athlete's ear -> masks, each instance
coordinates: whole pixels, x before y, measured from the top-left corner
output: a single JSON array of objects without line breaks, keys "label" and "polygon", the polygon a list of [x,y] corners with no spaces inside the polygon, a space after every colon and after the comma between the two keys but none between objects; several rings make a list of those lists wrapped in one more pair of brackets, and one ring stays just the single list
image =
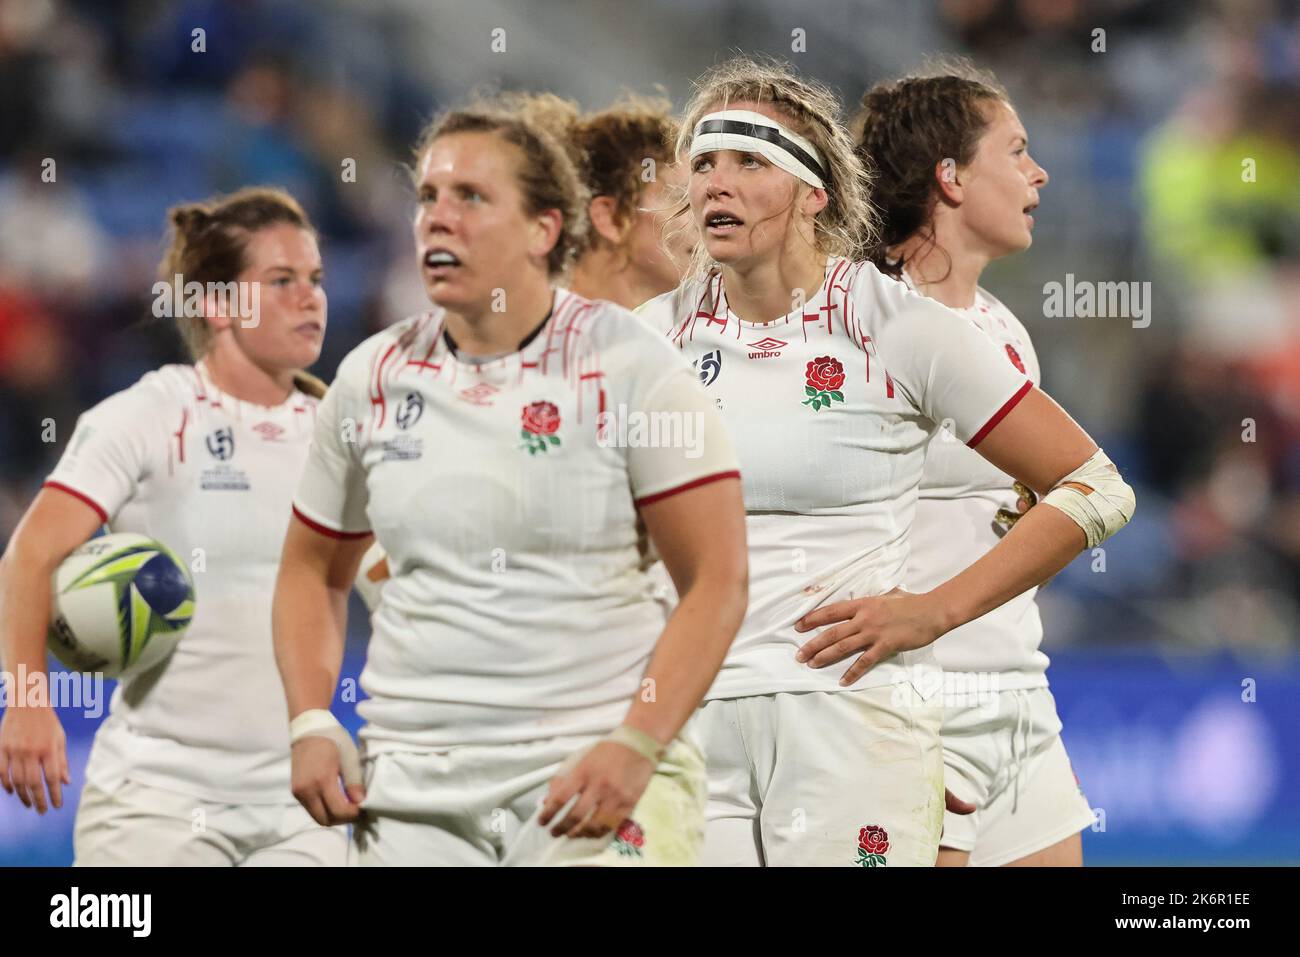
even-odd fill
[{"label": "athlete's ear", "polygon": [[804,197],[802,205],[803,212],[810,218],[814,217],[824,209],[828,203],[828,196],[825,188],[810,187]]},{"label": "athlete's ear", "polygon": [[559,209],[547,209],[534,218],[531,230],[528,251],[530,257],[545,260],[557,242],[561,241],[561,235],[563,231],[563,218]]},{"label": "athlete's ear", "polygon": [[230,304],[225,297],[218,297],[213,292],[209,292],[203,296],[202,305],[202,316],[209,325],[213,333],[219,333],[231,327],[235,319],[230,314]]},{"label": "athlete's ear", "polygon": [[963,172],[957,166],[955,159],[948,157],[940,160],[935,166],[934,173],[941,198],[951,205],[960,205],[964,200]]},{"label": "athlete's ear", "polygon": [[622,225],[618,220],[616,199],[607,195],[599,195],[592,198],[588,211],[592,226],[601,237],[612,244],[617,245],[622,239]]}]

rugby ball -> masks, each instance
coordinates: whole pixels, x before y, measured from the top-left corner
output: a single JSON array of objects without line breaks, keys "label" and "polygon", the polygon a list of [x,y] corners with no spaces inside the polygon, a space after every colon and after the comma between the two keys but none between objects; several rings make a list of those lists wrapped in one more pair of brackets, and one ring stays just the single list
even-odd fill
[{"label": "rugby ball", "polygon": [[68,556],[60,565],[52,578],[52,604],[48,641],[49,651],[70,670],[102,674],[105,678],[119,678],[147,670],[165,660],[175,649],[191,621],[195,606],[194,583],[185,565],[162,543],[136,533],[114,533],[91,539]]}]

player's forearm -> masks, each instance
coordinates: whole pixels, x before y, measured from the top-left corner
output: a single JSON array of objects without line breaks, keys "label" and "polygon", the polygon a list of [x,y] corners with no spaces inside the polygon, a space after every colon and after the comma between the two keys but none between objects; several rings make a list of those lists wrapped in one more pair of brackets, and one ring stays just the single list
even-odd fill
[{"label": "player's forearm", "polygon": [[310,569],[284,563],[277,582],[272,615],[273,639],[277,664],[285,687],[290,719],[307,710],[329,709],[337,686],[343,658],[346,623],[347,593],[331,588]]},{"label": "player's forearm", "polygon": [[748,603],[744,569],[727,579],[720,576],[697,580],[679,600],[656,647],[637,696],[623,722],[648,734],[664,745],[675,737],[698,706],[715,678],[743,618]]},{"label": "player's forearm", "polygon": [[43,556],[38,550],[23,549],[23,537],[16,535],[0,561],[0,669],[13,673],[23,670],[28,674],[45,671],[47,659],[47,634],[51,601],[51,577],[58,563],[56,558]]},{"label": "player's forearm", "polygon": [[1056,508],[1039,506],[1022,515],[1007,535],[991,550],[965,570],[928,593],[936,604],[943,634],[980,617],[1056,574],[1072,561],[1087,544],[1084,532],[1076,523]]}]

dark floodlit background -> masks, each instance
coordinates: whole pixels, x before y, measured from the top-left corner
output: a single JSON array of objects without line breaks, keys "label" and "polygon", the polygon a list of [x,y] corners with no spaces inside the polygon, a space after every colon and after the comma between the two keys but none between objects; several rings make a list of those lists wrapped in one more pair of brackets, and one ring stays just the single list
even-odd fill
[{"label": "dark floodlit background", "polygon": [[[1026,322],[1042,360],[1045,386],[1099,441],[1139,490],[1137,518],[1106,550],[1103,571],[1085,555],[1041,595],[1052,678],[1075,768],[1099,819],[1083,843],[1091,863],[1300,862],[1300,666],[1300,34],[1295,0],[933,0],[749,0],[382,2],[0,0],[0,542],[4,541],[58,456],[79,411],[181,354],[171,327],[147,317],[167,206],[251,183],[281,184],[300,198],[322,231],[331,324],[319,373],[329,379],[343,355],[369,333],[425,306],[408,232],[412,204],[402,165],[424,119],[481,84],[552,90],[596,109],[627,88],[650,93],[657,84],[681,107],[693,76],[733,50],[775,53],[837,88],[851,109],[868,84],[917,68],[928,53],[961,52],[999,73],[1030,133],[1032,153],[1050,171],[1030,252],[990,268],[984,283]],[[74,805],[40,819],[0,793],[0,864],[68,863],[76,791],[95,721],[67,711]],[[1129,319],[1047,318],[1044,284],[1074,280],[1150,282],[1150,326],[1136,329]],[[348,673],[357,674],[367,629],[355,604]],[[41,441],[46,418],[57,423],[57,443]],[[341,180],[344,160],[356,161],[356,182]],[[491,51],[495,28],[504,30],[505,52]],[[40,178],[46,158],[55,160],[55,182]],[[193,52],[194,30],[203,29],[206,52]],[[804,32],[806,52],[791,51],[796,29]]]}]

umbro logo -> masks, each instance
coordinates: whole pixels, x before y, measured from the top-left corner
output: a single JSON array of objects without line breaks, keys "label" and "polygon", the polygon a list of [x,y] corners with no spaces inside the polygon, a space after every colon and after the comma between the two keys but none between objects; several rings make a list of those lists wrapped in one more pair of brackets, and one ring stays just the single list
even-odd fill
[{"label": "umbro logo", "polygon": [[472,404],[482,406],[492,406],[492,397],[501,390],[485,382],[481,382],[471,387],[463,390],[458,394],[460,398]]},{"label": "umbro logo", "polygon": [[787,346],[788,342],[770,337],[765,337],[755,342],[749,343],[750,347],[758,351],[748,352],[748,359],[776,357],[780,355],[780,350]]},{"label": "umbro logo", "polygon": [[284,428],[271,422],[263,422],[253,427],[252,431],[258,434],[266,441],[280,441],[285,431]]}]

